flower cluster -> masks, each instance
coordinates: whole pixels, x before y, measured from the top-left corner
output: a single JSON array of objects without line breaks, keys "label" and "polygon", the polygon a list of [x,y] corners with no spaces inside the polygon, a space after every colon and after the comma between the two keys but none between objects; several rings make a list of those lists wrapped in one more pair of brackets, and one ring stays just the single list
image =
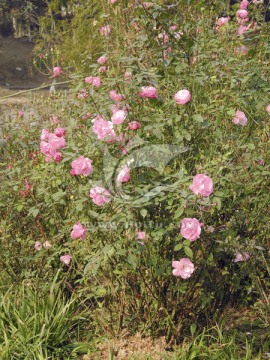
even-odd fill
[{"label": "flower cluster", "polygon": [[55,133],[50,133],[48,129],[43,129],[42,132],[40,139],[41,140],[40,145],[40,151],[46,156],[44,161],[49,162],[52,158],[56,162],[60,162],[61,160],[62,155],[61,154],[58,150],[65,147],[66,143],[65,139],[66,131],[64,128],[56,128],[54,132]]}]

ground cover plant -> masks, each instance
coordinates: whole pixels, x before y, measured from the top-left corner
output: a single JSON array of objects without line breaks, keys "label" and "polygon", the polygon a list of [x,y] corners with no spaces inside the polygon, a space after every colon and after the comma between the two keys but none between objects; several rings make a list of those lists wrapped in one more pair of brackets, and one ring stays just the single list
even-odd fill
[{"label": "ground cover plant", "polygon": [[[211,1],[149,2],[101,1],[102,8],[97,10],[88,34],[95,45],[90,57],[87,47],[78,57],[72,38],[66,38],[62,53],[57,42],[49,55],[40,56],[37,61],[50,69],[53,83],[71,80],[73,88],[69,93],[53,92],[16,113],[2,115],[0,152],[1,166],[0,228],[1,234],[1,268],[16,286],[27,281],[36,289],[42,288],[57,275],[67,304],[75,295],[90,312],[89,322],[98,332],[115,336],[128,327],[131,334],[139,331],[152,336],[165,336],[168,343],[181,343],[186,336],[197,334],[203,338],[207,327],[214,325],[220,320],[228,307],[239,309],[252,306],[258,320],[251,329],[259,331],[258,343],[253,348],[247,339],[246,353],[254,357],[268,351],[270,340],[266,330],[269,325],[269,157],[270,100],[269,95],[269,26],[262,19],[263,3],[242,1],[229,8],[229,2]],[[79,22],[75,19],[76,30],[80,33]],[[69,46],[71,65],[65,47]]]}]

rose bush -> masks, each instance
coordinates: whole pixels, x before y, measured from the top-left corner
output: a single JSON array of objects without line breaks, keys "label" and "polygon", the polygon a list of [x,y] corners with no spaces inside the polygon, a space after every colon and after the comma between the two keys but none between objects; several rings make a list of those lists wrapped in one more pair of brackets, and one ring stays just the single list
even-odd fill
[{"label": "rose bush", "polygon": [[[22,119],[13,114],[5,120],[1,132],[1,200],[0,204],[1,264],[16,281],[46,281],[60,269],[68,291],[77,292],[91,303],[92,316],[101,324],[104,315],[117,331],[132,324],[133,331],[144,326],[157,334],[167,334],[167,339],[185,335],[193,322],[202,327],[212,318],[214,322],[231,301],[247,304],[257,297],[255,282],[258,276],[265,285],[265,267],[261,261],[262,256],[269,261],[269,147],[268,80],[269,76],[268,27],[261,21],[255,33],[250,21],[244,26],[249,27],[245,36],[239,35],[237,18],[218,20],[224,8],[218,4],[192,7],[189,2],[181,1],[181,10],[160,3],[148,5],[117,1],[113,5],[107,0],[102,14],[97,14],[97,24],[90,27],[93,41],[98,42],[100,48],[91,58],[86,51],[79,56],[87,66],[80,68],[80,81],[71,93],[52,96],[36,106],[34,115],[26,108]],[[97,58],[106,53],[107,72],[100,73]],[[126,24],[119,35],[120,18]],[[248,11],[256,18],[256,10],[249,6]],[[246,54],[234,50],[246,46]],[[26,190],[25,177],[31,186]]]}]

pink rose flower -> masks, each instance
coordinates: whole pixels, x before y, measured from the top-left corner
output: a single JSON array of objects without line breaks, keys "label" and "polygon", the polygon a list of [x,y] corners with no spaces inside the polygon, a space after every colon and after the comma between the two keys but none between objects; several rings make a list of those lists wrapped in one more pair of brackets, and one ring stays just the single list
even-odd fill
[{"label": "pink rose flower", "polygon": [[119,111],[114,112],[111,118],[113,124],[122,124],[124,121],[126,117],[126,115],[125,111],[121,110],[117,110]]},{"label": "pink rose flower", "polygon": [[54,130],[54,134],[58,137],[62,137],[66,135],[66,129],[64,128],[57,128]]},{"label": "pink rose flower", "polygon": [[244,113],[244,112],[238,110],[237,109],[236,114],[233,120],[232,120],[234,124],[238,124],[239,125],[244,126],[246,125],[248,120],[247,119]]},{"label": "pink rose flower", "polygon": [[189,91],[185,89],[179,91],[175,94],[174,98],[177,104],[183,105],[190,101],[191,99],[191,95]]},{"label": "pink rose flower", "polygon": [[47,141],[49,138],[50,133],[49,130],[45,129],[42,129],[42,133],[40,137],[40,140],[43,141]]},{"label": "pink rose flower", "polygon": [[99,136],[97,138],[100,140],[105,139],[105,141],[111,142],[115,140],[116,136],[115,131],[114,133],[113,123],[109,121],[104,120],[101,116],[98,116],[94,119],[93,132]]},{"label": "pink rose flower", "polygon": [[243,262],[249,260],[250,256],[248,252],[242,252],[244,253],[237,252],[235,256],[234,262]]},{"label": "pink rose flower", "polygon": [[146,233],[142,231],[138,231],[136,232],[137,238],[137,239],[142,240],[146,240]]},{"label": "pink rose flower", "polygon": [[53,70],[53,76],[54,78],[58,77],[61,73],[62,72],[62,68],[57,66],[58,67],[54,67]]},{"label": "pink rose flower", "polygon": [[49,241],[45,241],[43,244],[43,247],[47,250],[51,248],[52,248],[52,246]]},{"label": "pink rose flower", "polygon": [[158,98],[157,89],[155,87],[151,86],[145,86],[141,87],[141,90],[139,94],[138,95],[143,98]]},{"label": "pink rose flower", "polygon": [[18,115],[19,117],[23,117],[24,116],[24,112],[22,111],[18,111]]},{"label": "pink rose flower", "polygon": [[127,182],[130,180],[130,170],[127,165],[122,169],[121,169],[117,177],[117,181],[122,183]]},{"label": "pink rose flower", "polygon": [[42,249],[42,244],[38,241],[36,241],[34,246],[35,250],[37,250],[38,251]]},{"label": "pink rose flower", "polygon": [[106,203],[108,203],[110,200],[110,192],[102,187],[98,186],[96,186],[90,190],[90,196],[93,200],[93,201],[96,205],[101,206]]},{"label": "pink rose flower", "polygon": [[176,276],[180,277],[184,279],[190,278],[192,274],[194,271],[194,264],[187,258],[183,258],[178,261],[172,261],[172,267],[174,268],[173,273],[174,276]]},{"label": "pink rose flower", "polygon": [[87,176],[91,174],[93,170],[92,165],[91,166],[92,162],[93,161],[88,158],[83,157],[85,156],[80,156],[79,158],[73,161],[71,165],[75,175],[82,175]]},{"label": "pink rose flower", "polygon": [[56,152],[53,158],[56,163],[59,163],[60,162],[62,158],[62,154],[60,152]]},{"label": "pink rose flower", "polygon": [[216,23],[217,26],[220,27],[225,25],[229,22],[230,18],[231,17],[222,17],[218,18],[218,19]]},{"label": "pink rose flower", "polygon": [[248,11],[246,10],[239,10],[236,12],[236,16],[242,18],[240,19],[245,19],[248,15]]},{"label": "pink rose flower", "polygon": [[64,264],[68,266],[69,265],[71,260],[71,256],[67,254],[68,255],[64,255],[60,257],[60,261],[64,263]]},{"label": "pink rose flower", "polygon": [[72,239],[76,239],[81,238],[83,240],[85,240],[87,229],[83,227],[81,223],[79,222],[77,222],[73,227],[73,229],[71,233],[71,237]]},{"label": "pink rose flower", "polygon": [[201,223],[195,218],[184,218],[181,222],[181,235],[186,239],[191,240],[189,241],[194,241],[199,238],[201,233],[201,229],[202,223]]},{"label": "pink rose flower", "polygon": [[107,59],[106,56],[102,56],[100,57],[99,57],[97,61],[98,63],[98,64],[102,65],[106,63]]},{"label": "pink rose flower", "polygon": [[246,27],[248,26],[240,25],[238,29],[238,35],[242,35],[250,28]]},{"label": "pink rose flower", "polygon": [[102,26],[100,29],[100,33],[104,36],[108,36],[110,33],[111,29],[110,25],[105,25],[107,26]]},{"label": "pink rose flower", "polygon": [[125,99],[125,96],[116,92],[115,90],[111,90],[110,93],[110,95],[111,99],[117,102],[119,102]]},{"label": "pink rose flower", "polygon": [[111,0],[111,3],[113,4],[118,0]]},{"label": "pink rose flower", "polygon": [[101,81],[99,77],[95,77],[91,76],[90,77],[86,77],[85,79],[85,83],[88,84],[92,84],[93,87],[99,88],[101,84]]},{"label": "pink rose flower", "polygon": [[268,104],[266,108],[266,110],[270,115],[270,104]]},{"label": "pink rose flower", "polygon": [[211,178],[204,174],[198,174],[194,176],[192,185],[189,187],[192,192],[197,195],[201,195],[206,197],[210,195],[213,191],[213,182]]},{"label": "pink rose flower", "polygon": [[136,130],[140,128],[140,123],[137,121],[133,121],[132,123],[131,121],[128,125],[128,130]]},{"label": "pink rose flower", "polygon": [[245,10],[247,9],[247,7],[249,4],[248,0],[242,0],[242,1],[240,5],[240,9]]}]

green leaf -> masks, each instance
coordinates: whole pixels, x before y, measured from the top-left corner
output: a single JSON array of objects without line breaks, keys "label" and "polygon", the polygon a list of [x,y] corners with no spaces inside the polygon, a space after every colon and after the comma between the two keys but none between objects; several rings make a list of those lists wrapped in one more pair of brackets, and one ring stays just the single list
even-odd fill
[{"label": "green leaf", "polygon": [[200,114],[196,114],[192,116],[193,120],[197,121],[195,122],[200,122],[200,123],[204,122],[204,119]]},{"label": "green leaf", "polygon": [[174,248],[174,251],[178,251],[182,249],[183,248],[183,244],[181,243],[177,244]]},{"label": "green leaf", "polygon": [[147,210],[145,209],[141,209],[140,212],[141,216],[145,218],[147,214]]},{"label": "green leaf", "polygon": [[186,246],[184,246],[184,251],[187,257],[192,258],[193,258],[193,252],[191,248]]}]

